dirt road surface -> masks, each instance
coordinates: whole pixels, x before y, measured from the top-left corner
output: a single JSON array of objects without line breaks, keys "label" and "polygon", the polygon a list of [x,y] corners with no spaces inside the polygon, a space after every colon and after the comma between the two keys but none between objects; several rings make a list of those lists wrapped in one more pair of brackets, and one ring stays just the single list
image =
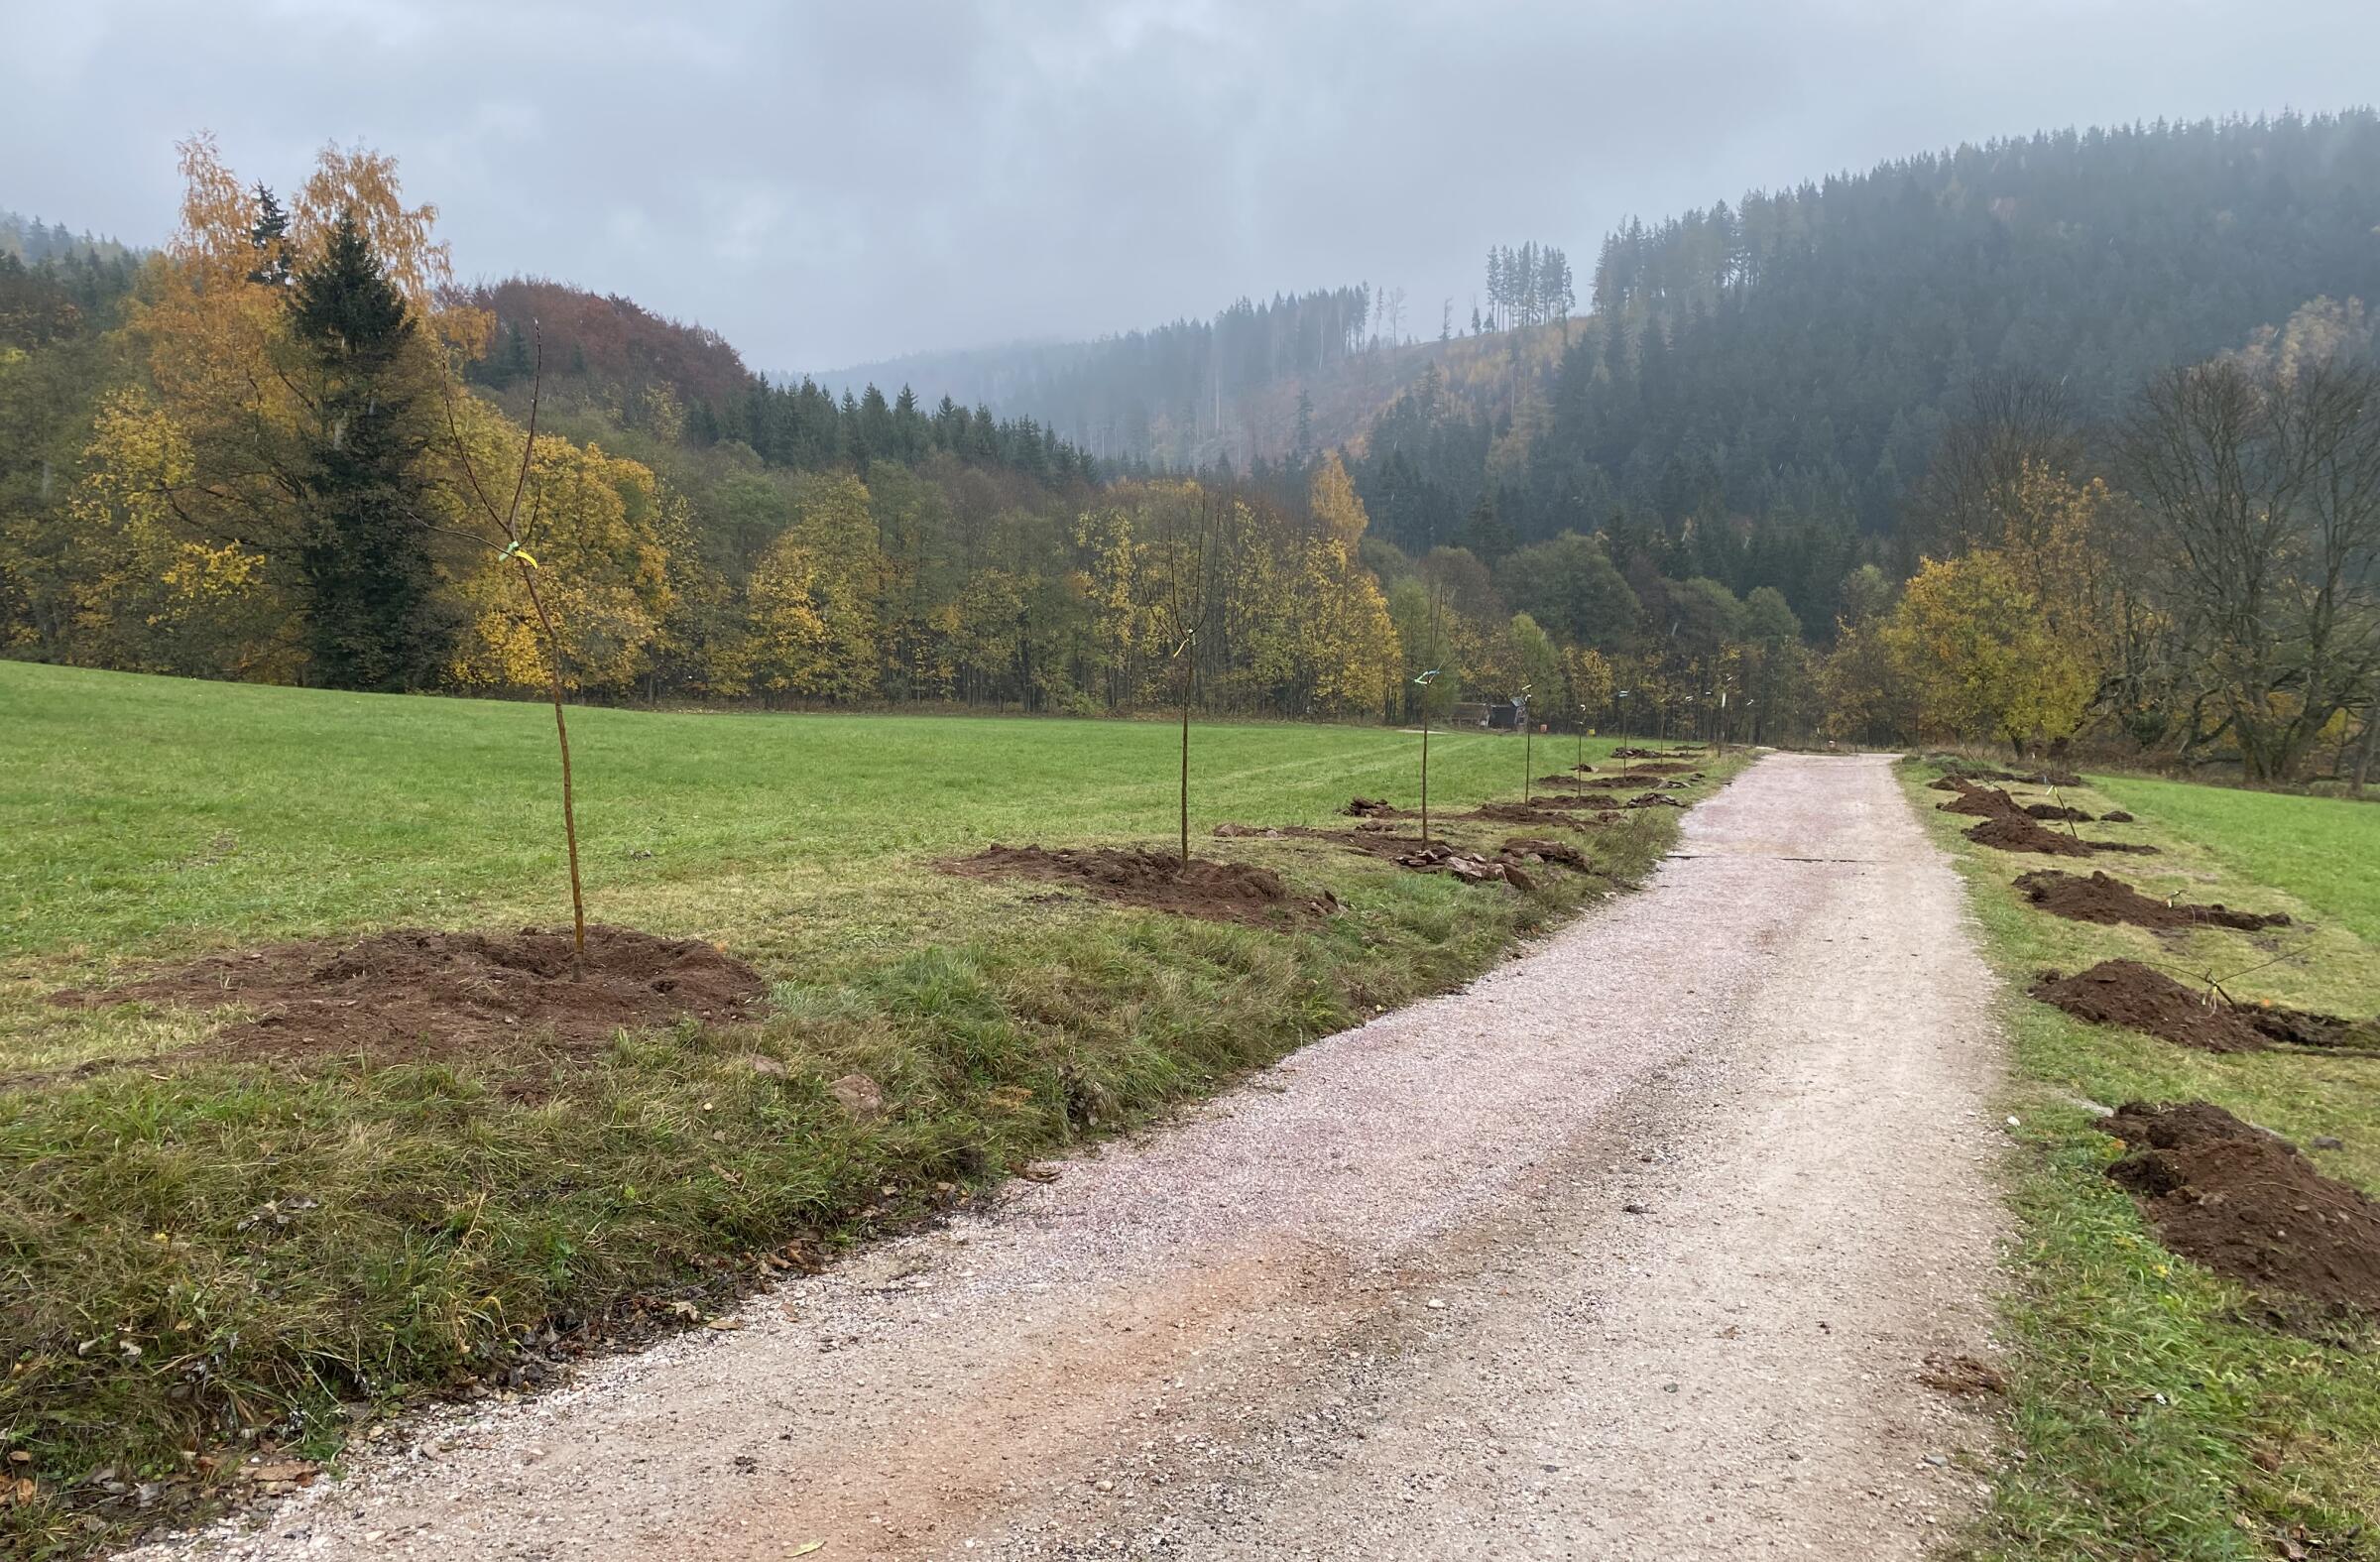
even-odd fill
[{"label": "dirt road surface", "polygon": [[1961,890],[1879,759],[1769,756],[1687,817],[1678,851],[1647,888],[1584,918],[1468,989],[1329,1038],[1160,1131],[1018,1183],[984,1212],[753,1299],[740,1332],[700,1331],[591,1370],[569,1390],[424,1425],[359,1454],[352,1471],[244,1526],[148,1548],[158,1556],[740,1559],[889,1557],[1921,1557],[1978,1502],[1988,1419],[1920,1381],[1929,1356],[1991,1358],[1986,1302],[2001,1226],[1987,1097],[2000,1063],[1987,978],[1963,927]]}]

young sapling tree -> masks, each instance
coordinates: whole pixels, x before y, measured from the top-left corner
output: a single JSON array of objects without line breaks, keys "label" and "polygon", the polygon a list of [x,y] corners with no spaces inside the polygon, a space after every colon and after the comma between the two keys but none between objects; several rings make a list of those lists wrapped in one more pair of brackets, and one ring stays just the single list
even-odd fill
[{"label": "young sapling tree", "polygon": [[1196,629],[1191,629],[1174,648],[1173,658],[1183,662],[1182,694],[1180,708],[1179,857],[1185,871],[1189,861],[1189,843],[1188,803],[1190,765],[1190,726],[1195,659],[1189,653],[1196,640]]},{"label": "young sapling tree", "polygon": [[1523,800],[1524,806],[1530,804],[1533,768],[1533,720],[1527,708],[1527,695],[1533,687],[1532,683],[1521,685],[1514,698],[1515,714],[1524,734],[1524,764]]},{"label": "young sapling tree", "polygon": [[[525,545],[526,534],[518,518],[528,483],[535,447],[541,387],[541,333],[533,320],[532,394],[521,461],[508,505],[500,511],[492,502],[479,479],[457,418],[451,379],[443,385],[448,428],[467,487],[495,530],[495,536],[480,540],[493,548],[502,538],[499,559],[512,562],[536,617],[545,653],[547,679],[557,738],[562,815],[573,915],[573,957],[585,957],[586,921],[575,821],[572,767],[565,715],[561,642],[540,586],[537,562]],[[537,510],[534,500],[530,528],[534,528]]]},{"label": "young sapling tree", "polygon": [[1421,729],[1420,764],[1420,796],[1421,838],[1425,846],[1430,843],[1428,774],[1431,686],[1440,675],[1442,668],[1431,668],[1417,675],[1412,682],[1422,690],[1416,702],[1419,709]]},{"label": "young sapling tree", "polygon": [[[1178,840],[1177,872],[1186,873],[1189,867],[1190,727],[1196,666],[1196,643],[1212,594],[1209,588],[1210,560],[1219,524],[1217,513],[1218,497],[1208,496],[1201,500],[1195,546],[1186,545],[1169,511],[1166,540],[1171,560],[1169,607],[1172,628],[1180,634],[1169,659],[1181,664]],[[1185,581],[1186,563],[1192,573]]]}]

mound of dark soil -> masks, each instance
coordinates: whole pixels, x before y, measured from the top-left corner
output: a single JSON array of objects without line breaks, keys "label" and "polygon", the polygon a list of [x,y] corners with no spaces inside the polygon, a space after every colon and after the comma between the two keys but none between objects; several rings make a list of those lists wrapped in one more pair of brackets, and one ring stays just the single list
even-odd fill
[{"label": "mound of dark soil", "polygon": [[401,928],[352,940],[317,939],[213,956],[107,991],[56,993],[53,1003],[92,1008],[136,999],[204,1010],[234,1004],[257,1011],[256,1018],[217,1031],[203,1046],[243,1055],[365,1052],[405,1058],[436,1058],[543,1036],[575,1049],[603,1046],[621,1029],[663,1025],[688,1017],[717,1022],[751,1018],[767,986],[759,973],[705,941],[668,939],[625,928],[589,925],[585,958],[574,962],[570,931],[529,928],[510,935]]},{"label": "mound of dark soil", "polygon": [[2143,844],[2089,840],[2049,829],[2021,812],[1990,817],[1965,832],[1967,839],[2005,851],[2068,857],[2083,857],[2102,852],[2154,854],[2157,848]]},{"label": "mound of dark soil", "polygon": [[2235,1005],[2235,1011],[2266,1037],[2278,1043],[2313,1048],[2362,1050],[2380,1049],[2380,1019],[2358,1021],[2338,1017],[2275,1006]]},{"label": "mound of dark soil", "polygon": [[1625,777],[1638,779],[1701,774],[1699,768],[1691,764],[1675,762],[1636,763],[1620,774]]},{"label": "mound of dark soil", "polygon": [[2125,810],[2114,810],[2100,816],[2099,822],[2106,823],[2130,823],[2135,822],[2135,816]]},{"label": "mound of dark soil", "polygon": [[2090,1022],[2131,1027],[2182,1045],[2221,1053],[2262,1049],[2269,1041],[2246,1017],[2214,995],[2193,991],[2156,969],[2128,959],[2109,960],[2069,977],[2047,972],[2031,990],[2033,996]]},{"label": "mound of dark soil", "polygon": [[1191,858],[1186,865],[1175,853],[1141,848],[1044,849],[1036,845],[1012,847],[996,843],[978,855],[944,864],[945,870],[964,877],[1035,879],[1069,885],[1108,900],[1151,909],[1257,926],[1277,926],[1303,917],[1329,915],[1340,909],[1334,897],[1327,891],[1312,899],[1298,900],[1275,872],[1260,866]]},{"label": "mound of dark soil", "polygon": [[1662,807],[1683,808],[1688,805],[1676,797],[1657,791],[1647,791],[1623,801],[1620,806],[1627,809],[1639,809],[1651,807]]},{"label": "mound of dark soil", "polygon": [[2219,1052],[2254,1050],[2275,1044],[2331,1050],[2380,1051],[2380,1019],[2357,1021],[2264,1003],[2241,1003],[2187,987],[2151,967],[2120,959],[2107,961],[2069,978],[2049,971],[2032,990],[2034,996],[2093,1022],[2128,1025],[2177,1043]]},{"label": "mound of dark soil", "polygon": [[2026,812],[2005,789],[1958,783],[1952,788],[1959,794],[1939,805],[1937,810],[1985,818],[2013,817]]},{"label": "mound of dark soil", "polygon": [[1340,810],[1343,815],[1368,818],[1401,818],[1409,816],[1384,799],[1356,796]]},{"label": "mound of dark soil", "polygon": [[2023,810],[2027,815],[2037,820],[2060,822],[2092,822],[2093,816],[2088,812],[2069,806],[2047,802],[2035,802],[2024,805]]},{"label": "mound of dark soil", "polygon": [[2124,924],[2160,929],[2210,926],[2246,930],[2289,925],[2293,919],[2286,913],[2252,913],[2231,910],[2223,905],[2161,901],[2142,895],[2130,885],[2097,871],[2083,878],[2053,870],[2040,870],[2020,876],[2013,883],[2037,908],[2075,920],[2105,925]]},{"label": "mound of dark soil", "polygon": [[1966,837],[1980,844],[2008,851],[2067,857],[2086,857],[2091,855],[2091,846],[2073,836],[2049,830],[2021,813],[1994,815],[1966,831]]},{"label": "mound of dark soil", "polygon": [[2206,1102],[2168,1104],[2129,1103],[2100,1126],[2124,1143],[2128,1151],[2108,1168],[2108,1176],[2131,1191],[2169,1249],[2208,1269],[2262,1291],[2285,1292],[2341,1312],[2380,1314],[2380,1203],[2320,1171],[2289,1142]]}]

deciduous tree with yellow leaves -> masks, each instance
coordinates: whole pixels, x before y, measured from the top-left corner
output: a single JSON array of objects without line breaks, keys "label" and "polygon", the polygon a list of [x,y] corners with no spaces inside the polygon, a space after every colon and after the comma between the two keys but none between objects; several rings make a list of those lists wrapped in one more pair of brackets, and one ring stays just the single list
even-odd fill
[{"label": "deciduous tree with yellow leaves", "polygon": [[1882,637],[1893,664],[1914,692],[1920,726],[1930,736],[1955,740],[1995,739],[2022,753],[2028,739],[2070,737],[2086,709],[2096,679],[2084,654],[2052,631],[2041,602],[2002,552],[1979,548],[1947,560],[1926,562],[1908,586]]}]

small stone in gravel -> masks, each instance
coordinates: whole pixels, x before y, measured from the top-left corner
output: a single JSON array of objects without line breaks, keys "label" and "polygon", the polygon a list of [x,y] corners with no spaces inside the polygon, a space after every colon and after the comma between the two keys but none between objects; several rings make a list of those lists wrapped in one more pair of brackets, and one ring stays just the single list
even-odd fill
[{"label": "small stone in gravel", "polygon": [[1630,1202],[1622,1206],[1624,1213],[1632,1215],[1646,1215],[1652,1213],[1651,1207],[1641,1203]]}]

